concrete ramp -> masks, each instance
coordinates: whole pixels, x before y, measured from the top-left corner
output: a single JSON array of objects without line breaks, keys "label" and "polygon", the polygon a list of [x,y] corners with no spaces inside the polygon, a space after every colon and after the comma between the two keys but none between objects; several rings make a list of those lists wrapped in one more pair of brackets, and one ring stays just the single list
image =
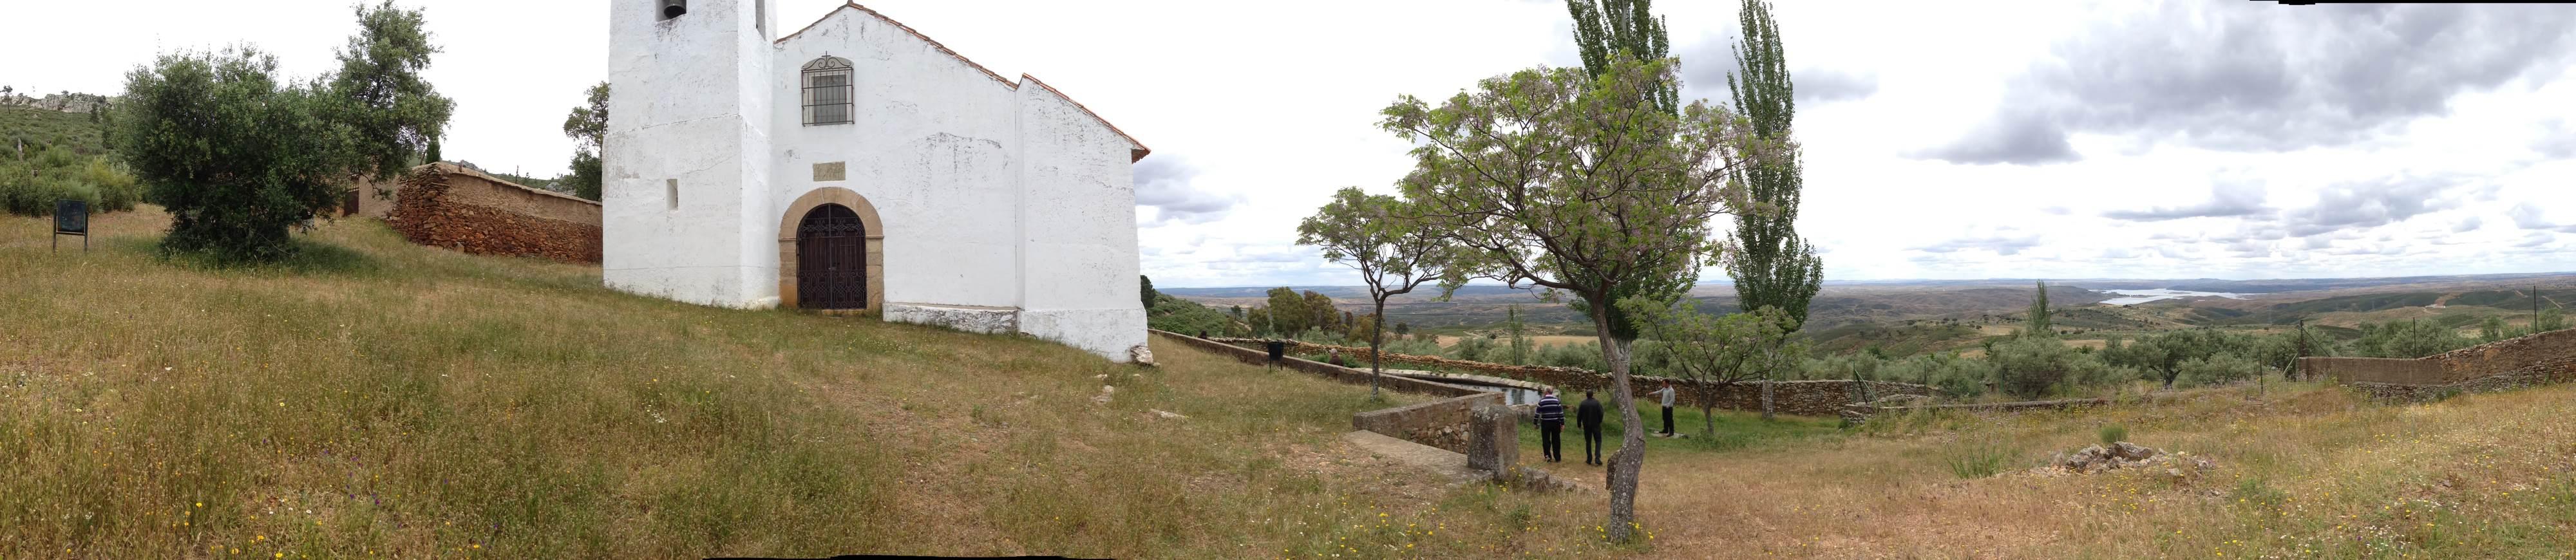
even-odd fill
[{"label": "concrete ramp", "polygon": [[1483,474],[1468,468],[1466,456],[1462,453],[1446,450],[1364,430],[1355,430],[1345,434],[1342,439],[1371,454],[1438,474],[1452,482],[1470,482],[1485,479]]}]

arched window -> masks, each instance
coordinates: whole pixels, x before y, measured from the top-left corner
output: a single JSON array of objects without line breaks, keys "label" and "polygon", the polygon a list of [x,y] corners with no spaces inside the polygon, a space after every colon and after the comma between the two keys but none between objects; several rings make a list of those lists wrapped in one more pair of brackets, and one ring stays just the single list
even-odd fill
[{"label": "arched window", "polygon": [[826,56],[804,64],[801,79],[802,85],[803,125],[845,124],[853,122],[852,88],[852,67],[850,62],[841,58]]}]

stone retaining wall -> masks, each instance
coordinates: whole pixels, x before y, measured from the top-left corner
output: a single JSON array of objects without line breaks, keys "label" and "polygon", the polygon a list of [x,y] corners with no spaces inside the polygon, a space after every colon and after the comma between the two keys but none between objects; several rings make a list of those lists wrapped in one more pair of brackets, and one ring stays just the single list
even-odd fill
[{"label": "stone retaining wall", "polygon": [[2411,400],[2463,392],[2482,391],[2576,381],[2576,328],[2534,334],[2415,359],[2299,357],[2299,368],[2362,390],[2382,399]]},{"label": "stone retaining wall", "polygon": [[1419,404],[1359,413],[1352,417],[1353,428],[1377,433],[1461,453],[1468,452],[1468,414],[1477,407],[1500,405],[1503,401],[1503,394],[1494,392],[1480,392],[1476,394]]},{"label": "stone retaining wall", "polygon": [[[1393,375],[1384,375],[1379,380],[1380,387],[1390,390],[1443,397],[1456,397],[1484,394],[1500,394],[1472,388],[1414,379]],[[1240,361],[1256,365],[1265,365],[1269,363],[1266,352],[1176,333],[1148,329],[1152,333],[1194,347],[1234,358]],[[1281,367],[1322,376],[1336,381],[1364,385],[1371,383],[1370,372],[1287,356],[1279,363]],[[1397,437],[1402,435],[1388,434]]]},{"label": "stone retaining wall", "polygon": [[540,257],[571,263],[599,263],[602,249],[601,209],[597,203],[570,196],[521,186],[454,164],[432,163],[417,168],[399,184],[394,207],[384,216],[387,223],[414,243],[480,254]]},{"label": "stone retaining wall", "polygon": [[[1860,395],[1864,383],[1847,380],[1778,381],[1774,391],[1774,408],[1777,413],[1807,416],[1836,416],[1848,404],[1898,394],[1933,395],[1933,387],[1918,384],[1878,381],[1866,382],[1867,400]],[[1606,391],[1611,383],[1608,375],[1582,368],[1493,364],[1427,356],[1387,353],[1382,360],[1385,364],[1448,368],[1546,384],[1571,395],[1586,390]],[[1630,385],[1641,405],[1650,406],[1654,403],[1645,393],[1659,389],[1662,382],[1670,381],[1682,394],[1676,406],[1694,406],[1705,400],[1717,408],[1759,412],[1761,388],[1758,383],[1718,384],[1702,387],[1687,380],[1632,375]],[[1348,359],[1366,364],[1370,351],[1363,347],[1346,347],[1285,340],[1290,353],[1317,354],[1338,350]],[[1266,340],[1245,338],[1213,338],[1206,341],[1229,345],[1260,345]],[[1267,354],[1245,349],[1263,357]]]}]

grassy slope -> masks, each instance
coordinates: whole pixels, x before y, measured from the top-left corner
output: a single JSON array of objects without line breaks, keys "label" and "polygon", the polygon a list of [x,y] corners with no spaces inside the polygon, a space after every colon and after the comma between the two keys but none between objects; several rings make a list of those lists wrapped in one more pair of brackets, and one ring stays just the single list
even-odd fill
[{"label": "grassy slope", "polygon": [[31,144],[39,143],[57,145],[84,156],[105,154],[105,149],[98,124],[92,123],[87,113],[71,113],[11,105],[0,105],[0,148],[14,148],[13,140],[23,140]]},{"label": "grassy slope", "polygon": [[[0,556],[166,557],[229,554],[563,557],[752,555],[815,556],[857,552],[1188,557],[1303,556],[1883,556],[1889,554],[2072,557],[2318,552],[2324,555],[2561,555],[2576,534],[2575,426],[2563,421],[2576,386],[2471,396],[2425,406],[2376,407],[2329,387],[2223,388],[2181,405],[2011,417],[1967,415],[1890,420],[1859,434],[1800,419],[1772,425],[1724,412],[1720,445],[1653,439],[1639,511],[1654,541],[1624,548],[1597,543],[1604,497],[1442,488],[1333,442],[1365,392],[1158,344],[1165,367],[1124,382],[1114,405],[1094,408],[1095,375],[1131,371],[1049,343],[863,320],[701,308],[600,290],[595,269],[413,248],[371,222],[342,222],[319,231],[314,256],[286,269],[199,271],[147,257],[161,215],[149,210],[101,217],[99,252],[45,253],[40,219],[0,220],[0,484]],[[2081,445],[2105,422],[2128,425],[2132,441],[2210,456],[2220,469],[2187,485],[2138,476],[1956,478],[1944,461],[1981,450],[2019,468]],[[1600,476],[1576,461],[1547,466],[1567,476]],[[1182,412],[1189,420],[1152,419],[1147,409]],[[1683,410],[1682,429],[1696,432],[1697,411]]]},{"label": "grassy slope", "polygon": [[[464,255],[408,245],[374,222],[340,222],[315,233],[316,255],[285,269],[203,271],[148,257],[162,215],[152,210],[102,217],[99,251],[46,253],[38,219],[7,218],[0,256],[0,474],[0,556],[172,557],[224,552],[321,556],[493,553],[516,557],[763,555],[819,556],[852,552],[1207,557],[1437,546],[1421,532],[1386,527],[1424,514],[1370,507],[1407,483],[1341,459],[1330,447],[1354,411],[1372,408],[1364,389],[1254,368],[1158,343],[1166,367],[1125,382],[1114,405],[1093,407],[1098,375],[1134,371],[1055,344],[856,319],[711,309],[618,294],[597,287],[597,269]],[[1188,420],[1152,419],[1148,408],[1189,414]]]}]

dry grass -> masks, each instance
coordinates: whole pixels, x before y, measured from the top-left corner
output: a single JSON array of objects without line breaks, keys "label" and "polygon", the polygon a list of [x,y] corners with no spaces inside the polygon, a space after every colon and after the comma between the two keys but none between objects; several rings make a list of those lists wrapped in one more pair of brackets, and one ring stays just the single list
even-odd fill
[{"label": "dry grass", "polygon": [[[2275,384],[2264,397],[2252,386],[2212,392],[2181,404],[2011,416],[1951,415],[1896,419],[1854,437],[1789,439],[1728,453],[1693,452],[1678,446],[1655,446],[1640,497],[1640,517],[1658,530],[1655,550],[1731,556],[1850,557],[2246,557],[2564,557],[2576,540],[2576,428],[2566,421],[2576,386],[2460,397],[2428,405],[2380,406],[2361,401],[2341,388]],[[2129,441],[2212,458],[2218,467],[2180,484],[2141,470],[2086,476],[2043,476],[2028,472],[2053,454],[2093,443],[2102,425],[2126,425]],[[2006,475],[1963,480],[1949,463],[1982,448],[2004,457]],[[1598,476],[1598,470],[1572,462],[1548,466],[1571,476]]]},{"label": "dry grass", "polygon": [[[0,443],[0,557],[417,556],[589,557],[816,556],[851,553],[1208,557],[1466,551],[1430,532],[1434,488],[1352,457],[1336,440],[1354,412],[1417,400],[1368,401],[1366,389],[1252,367],[1158,343],[1165,367],[1122,379],[1113,405],[1093,406],[1101,375],[1139,371],[1043,341],[797,313],[718,310],[601,290],[596,268],[468,255],[408,245],[372,221],[338,222],[307,236],[307,256],[269,269],[206,270],[150,257],[164,215],[149,211],[101,216],[94,252],[47,253],[40,219],[8,218],[0,232]],[[1189,415],[1184,421],[1155,418],[1149,408]]]},{"label": "dry grass", "polygon": [[[1755,434],[1712,447],[1655,439],[1639,504],[1649,542],[1622,546],[1600,542],[1606,496],[1448,488],[1339,444],[1351,412],[1416,400],[1365,401],[1365,389],[1249,367],[1174,345],[1157,344],[1164,367],[1122,380],[1113,405],[1093,407],[1098,375],[1137,371],[1046,342],[797,313],[717,310],[603,291],[594,268],[463,255],[408,245],[368,221],[333,224],[308,237],[316,250],[293,264],[254,270],[202,270],[149,257],[161,215],[148,211],[99,217],[98,252],[47,254],[40,219],[0,220],[0,484],[0,557],[458,556],[551,557],[824,556],[847,553],[1157,557],[1701,557],[2564,556],[2576,538],[2575,386],[2461,397],[2428,406],[2373,406],[2338,389],[2296,384],[2210,391],[2179,404],[2016,416],[1953,415],[1890,419],[1855,432],[1808,420],[1769,426],[1735,415],[1721,429]],[[1950,465],[1968,448],[1989,449],[2014,471],[2091,442],[2103,424],[2127,426],[2131,441],[2215,458],[2218,469],[2182,484],[2139,473],[2054,478],[2016,474],[1963,480]],[[1600,476],[1580,461],[1545,465],[1568,477]]]}]

